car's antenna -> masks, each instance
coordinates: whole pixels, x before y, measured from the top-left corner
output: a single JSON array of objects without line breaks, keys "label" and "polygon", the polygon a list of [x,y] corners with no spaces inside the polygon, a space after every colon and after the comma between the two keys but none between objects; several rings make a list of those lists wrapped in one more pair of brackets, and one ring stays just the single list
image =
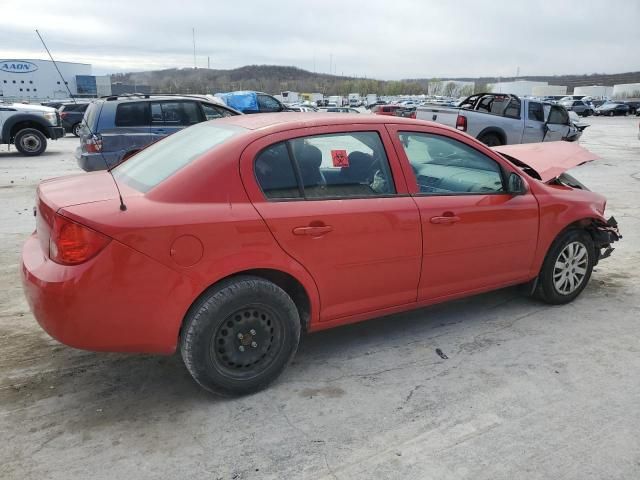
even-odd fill
[{"label": "car's antenna", "polygon": [[[77,101],[73,95],[58,66],[51,53],[38,30],[36,29],[35,31],[47,52],[59,75],[69,94],[69,98],[73,99],[73,102],[77,104]],[[111,169],[102,152],[99,153],[104,162],[108,173],[109,173],[113,181],[117,191],[120,203],[120,210],[126,212],[127,208],[125,204],[120,190],[116,180]],[[95,135],[90,126],[85,122],[83,122],[85,126],[93,138],[95,138]]]}]

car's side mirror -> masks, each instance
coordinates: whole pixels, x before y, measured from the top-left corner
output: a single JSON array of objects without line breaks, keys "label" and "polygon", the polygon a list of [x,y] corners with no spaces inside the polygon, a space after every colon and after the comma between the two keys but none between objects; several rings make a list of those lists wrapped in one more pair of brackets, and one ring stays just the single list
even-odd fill
[{"label": "car's side mirror", "polygon": [[526,194],[527,190],[525,182],[522,177],[515,173],[511,173],[508,178],[507,185],[507,193],[514,195],[522,195]]}]

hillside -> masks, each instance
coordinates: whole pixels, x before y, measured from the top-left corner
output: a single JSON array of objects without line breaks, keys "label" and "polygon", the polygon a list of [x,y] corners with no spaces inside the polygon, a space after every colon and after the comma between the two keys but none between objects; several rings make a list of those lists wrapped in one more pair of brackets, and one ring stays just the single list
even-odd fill
[{"label": "hillside", "polygon": [[250,65],[231,70],[197,69],[172,69],[156,71],[116,74],[111,76],[112,82],[121,82],[126,84],[149,85],[152,92],[211,93],[238,90],[254,90],[272,93],[278,93],[283,91],[318,92],[328,95],[337,94],[346,95],[351,92],[387,94],[392,95],[405,93],[412,94],[422,93],[422,88],[417,82],[403,81],[385,81],[361,78],[345,77],[310,72],[294,67],[288,67],[264,65]]},{"label": "hillside", "polygon": [[[156,71],[116,74],[112,75],[112,82],[121,82],[126,84],[149,85],[152,92],[211,93],[238,90],[255,90],[276,93],[283,91],[318,92],[328,95],[336,94],[345,95],[352,92],[367,93],[377,93],[383,95],[412,94],[425,93],[428,82],[436,80],[427,78],[390,81],[362,78],[346,77],[310,72],[299,68],[268,65],[251,65],[229,70],[201,69],[171,69]],[[615,74],[565,75],[553,76],[522,76],[519,80],[545,81],[553,85],[566,85],[570,94],[575,86],[590,85],[611,85],[623,83],[640,83],[640,71]],[[494,83],[498,81],[512,81],[516,78],[479,77],[481,78],[453,78],[457,80],[475,81],[478,88],[482,89],[488,83]]]}]

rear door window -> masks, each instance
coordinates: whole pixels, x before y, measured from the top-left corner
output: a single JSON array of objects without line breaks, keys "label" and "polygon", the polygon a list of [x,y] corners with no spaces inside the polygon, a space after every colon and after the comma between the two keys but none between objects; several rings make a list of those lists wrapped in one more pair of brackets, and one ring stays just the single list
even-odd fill
[{"label": "rear door window", "polygon": [[129,102],[127,103],[123,103],[118,105],[116,110],[115,125],[121,127],[127,127],[148,126],[150,125],[149,104],[148,102]]},{"label": "rear door window", "polygon": [[260,152],[256,158],[255,163],[255,171],[256,179],[263,192],[268,199],[301,198],[301,194],[293,164],[288,151],[287,145],[284,141],[283,142],[270,146]]},{"label": "rear door window", "polygon": [[204,119],[198,106],[197,102],[185,101],[181,102],[171,101],[169,102],[153,102],[151,105],[151,113],[152,125],[175,126],[189,126],[200,122]]},{"label": "rear door window", "polygon": [[[297,198],[303,195],[307,199],[342,198],[360,198],[393,195],[396,191],[388,160],[381,140],[377,132],[349,132],[303,137],[294,139],[275,145],[264,151],[256,158],[255,166],[256,178],[267,198]],[[294,178],[289,168],[293,164]]]}]

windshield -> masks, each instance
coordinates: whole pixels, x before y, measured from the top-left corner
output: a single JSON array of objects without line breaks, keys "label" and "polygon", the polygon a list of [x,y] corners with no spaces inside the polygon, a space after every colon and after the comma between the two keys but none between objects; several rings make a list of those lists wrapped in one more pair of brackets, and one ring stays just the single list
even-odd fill
[{"label": "windshield", "polygon": [[114,169],[113,173],[117,180],[121,181],[142,192],[148,191],[206,152],[244,131],[244,128],[233,126],[221,126],[211,122],[205,122],[180,131],[148,147]]}]

